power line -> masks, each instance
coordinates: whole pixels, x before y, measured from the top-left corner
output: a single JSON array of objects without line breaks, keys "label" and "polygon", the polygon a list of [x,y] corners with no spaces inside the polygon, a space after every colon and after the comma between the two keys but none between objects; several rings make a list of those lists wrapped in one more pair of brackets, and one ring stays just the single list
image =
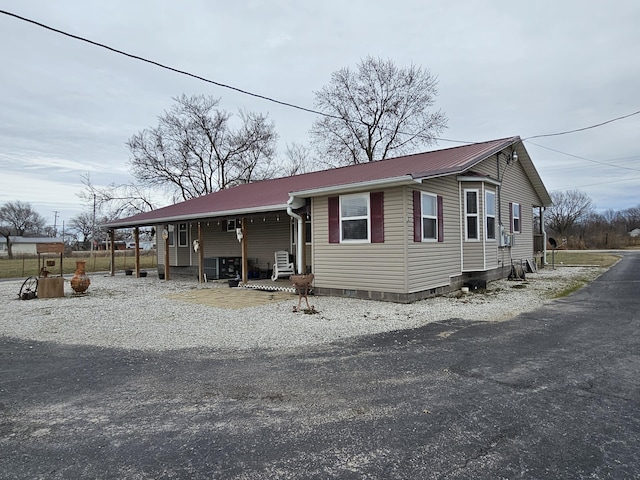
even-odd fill
[{"label": "power line", "polygon": [[[0,13],[40,27],[45,29],[76,40],[87,43],[130,58],[154,65],[160,68],[193,78],[224,88],[243,94],[288,107],[321,116],[346,121],[352,123],[363,123],[346,118],[279,100],[219,82],[182,70],[169,66],[153,60],[123,51],[78,35],[72,34],[31,19],[0,9]],[[538,138],[565,135],[595,128],[623,119],[640,114],[640,110],[635,112],[596,124],[572,130],[554,133],[537,135],[526,138],[522,141]],[[470,144],[479,142],[473,142],[440,138],[436,137],[428,137],[440,141],[444,141],[453,143]],[[398,132],[407,135],[417,135],[404,132]]]},{"label": "power line", "polygon": [[601,165],[628,170],[636,171],[640,171],[639,168],[626,167],[595,160],[572,154],[541,145],[530,141],[526,139],[522,141],[525,141],[530,144],[542,148],[552,151],[575,158],[583,160]]},{"label": "power line", "polygon": [[1,13],[65,36],[96,46],[121,55],[137,60],[148,63],[167,70],[194,78],[217,86],[235,91],[240,93],[292,108],[327,117],[342,119],[340,117],[290,103],[282,101],[225,84],[179,69],[165,65],[156,61],[120,50],[98,42],[52,27],[42,23],[4,10],[0,10]]},{"label": "power line", "polygon": [[564,135],[574,133],[591,129],[599,127],[622,119],[628,118],[632,116],[640,114],[640,110],[635,112],[625,115],[608,120],[600,123],[576,129],[555,133],[545,134],[528,137],[522,140],[528,140],[538,138],[556,136]]}]

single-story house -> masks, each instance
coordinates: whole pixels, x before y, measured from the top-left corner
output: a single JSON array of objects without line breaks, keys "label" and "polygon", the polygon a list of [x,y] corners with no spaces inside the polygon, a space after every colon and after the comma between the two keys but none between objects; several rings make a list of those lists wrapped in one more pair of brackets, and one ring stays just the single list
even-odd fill
[{"label": "single-story house", "polygon": [[640,228],[635,228],[629,232],[629,236],[635,238],[640,237]]},{"label": "single-story house", "polygon": [[546,248],[546,236],[541,226],[534,233],[534,208],[542,216],[551,199],[520,137],[501,139],[367,163],[240,185],[152,211],[114,221],[106,225],[110,229],[152,226],[163,235],[157,242],[159,273],[164,276],[190,275],[201,280],[204,275],[223,278],[240,272],[244,283],[273,269],[274,251],[288,251],[298,273],[314,273],[314,293],[403,302],[409,302],[458,288],[471,278],[493,279],[508,276],[513,262],[533,262]]},{"label": "single-story house", "polygon": [[[14,256],[29,255],[38,255],[37,245],[54,244],[61,243],[61,238],[45,237],[33,237],[13,236],[9,236],[9,241],[11,245],[11,251]],[[8,256],[7,239],[4,237],[0,237],[0,256]]]}]

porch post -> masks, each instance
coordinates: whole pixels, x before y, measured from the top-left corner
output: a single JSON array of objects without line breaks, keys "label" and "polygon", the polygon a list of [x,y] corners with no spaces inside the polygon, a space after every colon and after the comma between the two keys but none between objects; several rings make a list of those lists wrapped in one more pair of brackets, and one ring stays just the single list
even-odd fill
[{"label": "porch post", "polygon": [[134,244],[135,252],[135,264],[136,278],[140,278],[140,266],[139,243],[139,227],[137,226],[135,227],[134,228],[134,240],[135,246]]},{"label": "porch post", "polygon": [[202,223],[198,222],[197,226],[198,246],[198,257],[199,273],[198,277],[199,279],[199,283],[203,283],[204,279],[204,268],[203,261],[204,263],[203,238],[203,234]]},{"label": "porch post", "polygon": [[242,250],[242,283],[244,284],[248,283],[248,247],[247,240],[248,242],[247,234],[246,221],[246,217],[241,218],[242,242],[241,240]]},{"label": "porch post", "polygon": [[109,231],[110,245],[110,276],[115,276],[115,231],[116,230],[112,229]]},{"label": "porch post", "polygon": [[165,227],[167,233],[165,236],[163,233],[164,243],[164,276],[166,282],[170,279],[169,256],[169,237],[168,233],[169,229],[168,223]]}]

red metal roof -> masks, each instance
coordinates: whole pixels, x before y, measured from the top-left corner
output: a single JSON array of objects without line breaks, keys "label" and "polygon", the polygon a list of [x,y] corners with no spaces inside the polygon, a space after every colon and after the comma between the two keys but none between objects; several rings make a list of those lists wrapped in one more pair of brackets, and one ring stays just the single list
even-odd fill
[{"label": "red metal roof", "polygon": [[520,141],[519,136],[439,150],[361,164],[244,184],[109,223],[107,227],[122,227],[140,225],[148,225],[162,222],[212,217],[261,211],[278,210],[285,209],[290,193],[335,188],[340,186],[357,188],[359,184],[364,184],[402,177],[409,179],[418,179],[450,174],[462,173],[488,157],[516,142]]}]

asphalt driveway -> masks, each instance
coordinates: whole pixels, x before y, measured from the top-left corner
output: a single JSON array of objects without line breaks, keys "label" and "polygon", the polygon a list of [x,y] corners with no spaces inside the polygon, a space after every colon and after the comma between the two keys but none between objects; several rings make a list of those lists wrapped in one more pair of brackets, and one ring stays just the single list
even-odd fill
[{"label": "asphalt driveway", "polygon": [[439,478],[640,478],[640,447],[640,254],[628,253],[621,262],[584,289],[545,308],[502,323],[477,323],[453,319],[417,329],[364,337],[314,348],[232,354],[206,350],[147,352],[29,342],[0,337],[0,479],[149,478]]}]

